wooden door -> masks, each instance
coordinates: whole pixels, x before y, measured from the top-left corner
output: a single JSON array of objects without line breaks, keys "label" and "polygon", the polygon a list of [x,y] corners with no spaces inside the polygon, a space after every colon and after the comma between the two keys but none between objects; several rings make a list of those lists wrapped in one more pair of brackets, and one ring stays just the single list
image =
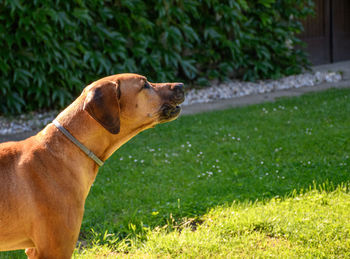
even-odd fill
[{"label": "wooden door", "polygon": [[332,0],[332,16],[333,38],[332,45],[333,55],[332,61],[336,62],[344,60],[350,60],[350,0]]},{"label": "wooden door", "polygon": [[[315,16],[310,16],[302,22],[304,27],[304,32],[299,35],[299,38],[307,44],[306,51],[309,55],[311,63],[314,65],[322,64],[331,62],[331,58],[330,21],[330,0],[314,0],[315,6]],[[341,0],[334,0],[337,1],[343,1]]]}]

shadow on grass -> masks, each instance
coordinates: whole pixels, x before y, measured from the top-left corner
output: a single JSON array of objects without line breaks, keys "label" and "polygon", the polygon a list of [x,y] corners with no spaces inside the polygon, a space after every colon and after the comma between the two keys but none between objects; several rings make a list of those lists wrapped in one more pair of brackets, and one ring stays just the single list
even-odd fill
[{"label": "shadow on grass", "polygon": [[326,92],[307,95],[299,98],[283,99],[276,102],[192,116],[184,116],[176,121],[142,133],[118,150],[100,171],[88,197],[86,204],[86,210],[82,226],[81,239],[103,243],[109,241],[104,236],[105,231],[115,234],[115,237],[123,238],[137,235],[141,240],[144,229],[167,225],[177,225],[187,218],[197,218],[218,205],[259,200],[267,200],[275,196],[284,197],[294,190],[301,191],[318,184],[323,185],[330,190],[342,183],[349,183],[348,167],[350,160],[349,128],[350,90],[332,90]]}]

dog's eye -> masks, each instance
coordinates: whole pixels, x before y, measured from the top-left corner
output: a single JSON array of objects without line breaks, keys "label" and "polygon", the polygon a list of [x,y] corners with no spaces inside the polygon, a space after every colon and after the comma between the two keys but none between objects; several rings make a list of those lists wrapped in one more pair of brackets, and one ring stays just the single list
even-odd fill
[{"label": "dog's eye", "polygon": [[143,86],[144,89],[150,89],[151,87],[149,83],[147,82],[145,82],[145,84]]}]

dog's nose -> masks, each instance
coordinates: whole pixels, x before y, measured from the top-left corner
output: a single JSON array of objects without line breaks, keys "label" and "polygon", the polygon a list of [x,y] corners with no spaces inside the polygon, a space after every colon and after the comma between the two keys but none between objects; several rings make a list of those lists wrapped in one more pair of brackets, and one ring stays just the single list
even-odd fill
[{"label": "dog's nose", "polygon": [[173,83],[170,85],[170,89],[172,90],[179,89],[183,89],[184,88],[184,84],[182,83]]},{"label": "dog's nose", "polygon": [[184,88],[184,84],[182,83],[177,83],[175,84],[171,87],[173,91],[173,95],[172,98],[175,102],[180,103],[184,101],[184,94],[185,96]]},{"label": "dog's nose", "polygon": [[184,84],[182,83],[178,83],[173,87],[176,89],[182,90],[183,92]]},{"label": "dog's nose", "polygon": [[176,94],[180,94],[184,93],[184,84],[182,83],[176,83],[172,88],[173,92],[174,90]]}]

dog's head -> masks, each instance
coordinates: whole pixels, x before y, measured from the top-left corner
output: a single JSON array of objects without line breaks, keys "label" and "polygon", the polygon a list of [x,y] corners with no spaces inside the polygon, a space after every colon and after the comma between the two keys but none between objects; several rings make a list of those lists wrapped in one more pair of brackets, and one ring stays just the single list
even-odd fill
[{"label": "dog's head", "polygon": [[152,83],[148,82],[146,77],[135,74],[121,74],[107,77],[97,81],[85,88],[86,96],[84,103],[83,109],[109,132],[115,134],[119,133],[121,127],[125,127],[136,131],[140,131],[154,126],[157,124],[167,122],[175,119],[179,116],[181,109],[178,105],[184,101],[184,92],[182,83]]}]

